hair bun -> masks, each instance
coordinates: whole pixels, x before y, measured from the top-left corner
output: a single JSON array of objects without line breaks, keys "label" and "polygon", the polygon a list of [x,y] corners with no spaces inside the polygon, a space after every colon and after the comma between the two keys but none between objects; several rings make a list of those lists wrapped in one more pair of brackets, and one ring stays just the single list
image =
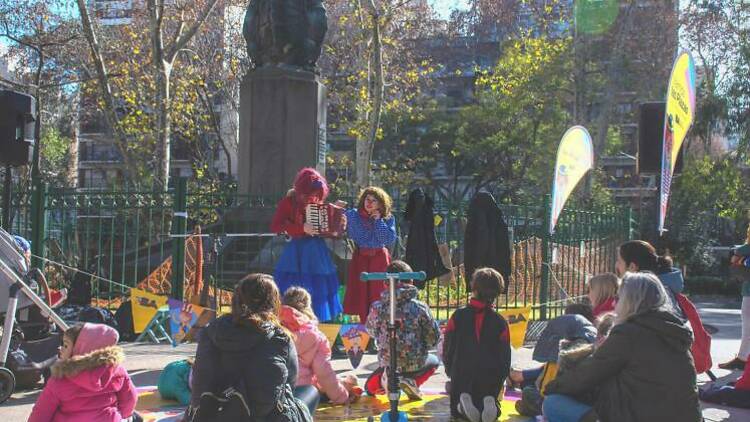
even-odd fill
[{"label": "hair bun", "polygon": [[667,255],[663,255],[661,256],[657,256],[656,261],[659,272],[665,272],[670,270],[673,266],[673,261],[671,257]]}]

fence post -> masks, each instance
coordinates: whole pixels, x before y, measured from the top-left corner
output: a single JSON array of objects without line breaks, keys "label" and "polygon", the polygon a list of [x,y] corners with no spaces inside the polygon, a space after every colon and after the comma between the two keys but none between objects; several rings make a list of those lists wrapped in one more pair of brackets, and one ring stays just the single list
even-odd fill
[{"label": "fence post", "polygon": [[181,236],[186,234],[187,230],[187,178],[181,176],[177,181],[177,185],[174,194],[174,207],[172,227],[172,234],[180,236],[173,238],[172,273],[172,297],[178,300],[183,300],[183,290],[185,275],[185,244],[187,239]]},{"label": "fence post", "polygon": [[551,217],[550,205],[551,201],[550,195],[545,195],[543,203],[544,222],[545,223],[542,228],[542,270],[540,288],[540,320],[547,320],[547,303],[549,299],[550,259],[550,244],[551,236],[549,232]]},{"label": "fence post", "polygon": [[635,216],[633,210],[633,208],[629,206],[628,209],[628,240],[633,240],[635,237],[635,224],[636,226]]},{"label": "fence post", "polygon": [[44,265],[43,261],[40,257],[44,257],[45,253],[45,248],[46,214],[47,186],[45,182],[37,182],[32,190],[32,199],[31,224],[32,233],[31,237],[32,245],[32,255],[31,266],[42,270]]}]

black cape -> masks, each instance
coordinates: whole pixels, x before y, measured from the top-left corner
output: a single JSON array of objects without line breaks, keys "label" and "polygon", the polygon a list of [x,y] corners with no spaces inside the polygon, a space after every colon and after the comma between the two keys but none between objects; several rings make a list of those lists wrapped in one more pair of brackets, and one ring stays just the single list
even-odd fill
[{"label": "black cape", "polygon": [[467,289],[471,291],[471,277],[475,269],[485,267],[490,267],[501,273],[505,281],[506,292],[511,270],[510,244],[508,226],[504,220],[502,212],[491,194],[487,192],[479,192],[473,197],[468,210],[468,219],[464,239],[464,260]]},{"label": "black cape", "polygon": [[[420,188],[411,192],[403,219],[409,223],[409,227],[406,248],[405,261],[411,266],[414,271],[425,271],[427,281],[443,275],[450,271],[445,267],[440,256],[434,230],[433,200]],[[414,283],[420,289],[424,288],[426,281],[418,281]]]}]

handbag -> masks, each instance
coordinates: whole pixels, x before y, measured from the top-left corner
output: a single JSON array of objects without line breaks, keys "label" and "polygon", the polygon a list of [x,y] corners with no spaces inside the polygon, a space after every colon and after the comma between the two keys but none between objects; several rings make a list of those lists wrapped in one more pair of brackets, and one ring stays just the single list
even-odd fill
[{"label": "handbag", "polygon": [[285,385],[285,389],[281,399],[278,404],[278,409],[281,416],[281,420],[288,422],[313,422],[313,419],[306,405],[298,399],[294,397],[291,385],[287,383]]},{"label": "handbag", "polygon": [[[202,394],[198,407],[189,409],[185,421],[192,422],[256,422],[244,395],[236,388],[230,387],[218,394],[207,392]],[[273,420],[288,422],[313,422],[313,419],[306,405],[294,397],[292,389],[290,384],[285,384],[285,389],[276,407],[277,413]]]},{"label": "handbag", "polygon": [[185,420],[191,422],[223,422],[227,421],[246,422],[254,422],[250,408],[243,394],[234,387],[230,387],[219,393],[206,392],[201,395],[199,405],[195,408],[191,407],[188,411],[188,416]]}]

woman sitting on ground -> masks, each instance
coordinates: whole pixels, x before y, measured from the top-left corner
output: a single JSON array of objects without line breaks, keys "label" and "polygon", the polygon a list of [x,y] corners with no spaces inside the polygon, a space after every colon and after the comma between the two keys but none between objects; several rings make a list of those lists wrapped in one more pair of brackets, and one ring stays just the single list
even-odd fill
[{"label": "woman sitting on ground", "polygon": [[[549,422],[623,421],[636,422],[664,421],[701,422],[695,371],[690,353],[692,333],[673,313],[668,311],[667,294],[663,285],[652,273],[627,273],[623,279],[616,308],[616,323],[607,338],[593,354],[568,372],[561,373],[547,385],[543,411]],[[576,399],[593,391],[597,392],[596,400],[591,405]]]},{"label": "woman sitting on ground", "polygon": [[622,277],[627,272],[634,272],[645,271],[654,273],[666,289],[667,299],[667,303],[675,314],[684,322],[688,320],[678,302],[676,295],[681,293],[684,289],[684,280],[681,271],[673,266],[673,262],[670,256],[664,255],[658,255],[655,248],[649,243],[642,240],[633,240],[624,243],[619,247],[616,268],[617,274]]},{"label": "woman sitting on ground", "polygon": [[200,422],[201,418],[191,419],[193,414],[202,415],[201,405],[204,392],[218,395],[232,387],[240,393],[253,420],[299,422],[313,421],[311,416],[320,398],[314,386],[307,386],[306,391],[296,390],[297,395],[306,397],[304,403],[293,396],[298,369],[297,353],[290,334],[281,324],[278,317],[281,304],[279,291],[272,277],[266,274],[250,274],[239,282],[233,296],[231,314],[220,317],[205,328],[200,338],[194,362],[191,406],[186,414],[186,420]]}]

